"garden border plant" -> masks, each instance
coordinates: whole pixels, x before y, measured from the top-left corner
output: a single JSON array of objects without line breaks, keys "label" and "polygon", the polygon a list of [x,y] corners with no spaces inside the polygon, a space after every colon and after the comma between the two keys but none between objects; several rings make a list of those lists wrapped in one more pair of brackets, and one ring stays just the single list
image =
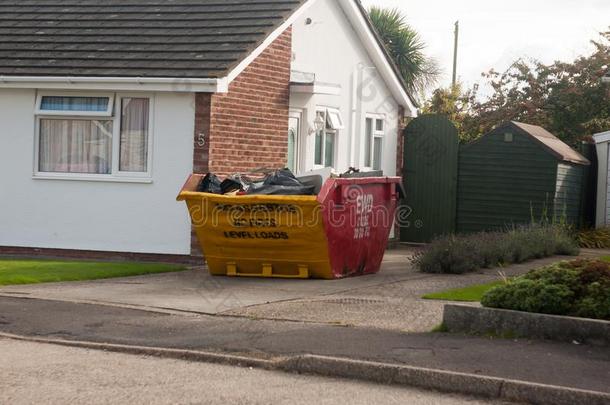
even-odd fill
[{"label": "garden border plant", "polygon": [[557,255],[577,256],[580,251],[577,243],[564,225],[543,223],[520,226],[515,226],[504,231],[481,232],[472,234],[443,236],[435,239],[426,249],[413,257],[413,262],[420,271],[428,273],[439,273],[460,274],[476,271],[483,268],[492,268]]},{"label": "garden border plant", "polygon": [[582,230],[577,233],[576,238],[578,243],[581,248],[602,249],[610,248],[610,227],[604,227],[602,228],[590,229],[586,229]]},{"label": "garden border plant", "polygon": [[537,269],[491,289],[484,294],[480,302],[485,307],[555,315],[563,315],[586,318],[610,320],[610,264],[603,260],[592,260],[579,259],[570,261],[564,261]]}]

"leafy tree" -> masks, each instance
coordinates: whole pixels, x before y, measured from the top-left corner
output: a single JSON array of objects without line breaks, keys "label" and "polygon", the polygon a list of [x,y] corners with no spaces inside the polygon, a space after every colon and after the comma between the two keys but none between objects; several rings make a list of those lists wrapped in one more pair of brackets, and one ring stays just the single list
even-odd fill
[{"label": "leafy tree", "polygon": [[477,85],[463,94],[457,89],[437,89],[426,105],[428,112],[448,114],[461,131],[463,140],[474,139],[490,131],[497,125],[510,120],[515,120],[544,127],[568,143],[575,144],[595,133],[610,129],[610,86],[602,84],[601,79],[610,68],[610,32],[601,33],[599,41],[592,41],[595,49],[591,55],[579,57],[571,63],[557,62],[547,65],[535,60],[520,59],[514,62],[508,70],[501,74],[494,70],[482,74],[493,93],[482,101],[478,95],[479,89]]},{"label": "leafy tree", "polygon": [[473,102],[471,92],[464,93],[462,90],[462,85],[459,83],[454,86],[446,88],[439,88],[435,90],[430,98],[424,105],[421,112],[424,114],[441,114],[447,116],[454,124],[458,130],[458,133],[462,142],[466,142],[472,140],[472,134],[469,132],[465,132],[465,128],[470,128],[472,119],[470,115],[470,108]]},{"label": "leafy tree", "polygon": [[399,69],[407,85],[409,91],[413,94],[418,94],[431,86],[436,84],[440,71],[436,61],[426,56],[424,50],[426,46],[418,34],[406,21],[406,17],[397,9],[389,9],[372,6],[369,11],[370,19]]}]

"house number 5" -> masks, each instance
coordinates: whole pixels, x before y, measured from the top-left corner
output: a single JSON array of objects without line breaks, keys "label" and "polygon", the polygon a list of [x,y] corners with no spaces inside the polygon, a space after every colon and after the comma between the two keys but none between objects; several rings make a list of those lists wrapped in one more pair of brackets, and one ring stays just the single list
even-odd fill
[{"label": "house number 5", "polygon": [[205,133],[202,132],[198,134],[197,140],[197,144],[200,148],[201,147],[205,146],[206,141],[205,138]]}]

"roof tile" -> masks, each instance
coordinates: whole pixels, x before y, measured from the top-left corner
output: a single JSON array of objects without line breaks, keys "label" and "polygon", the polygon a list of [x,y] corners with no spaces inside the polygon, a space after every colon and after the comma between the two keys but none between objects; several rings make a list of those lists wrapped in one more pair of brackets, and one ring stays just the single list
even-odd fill
[{"label": "roof tile", "polygon": [[299,0],[105,0],[102,7],[99,0],[8,0],[0,2],[0,76],[95,76],[205,78],[223,77],[261,43],[306,1]]}]

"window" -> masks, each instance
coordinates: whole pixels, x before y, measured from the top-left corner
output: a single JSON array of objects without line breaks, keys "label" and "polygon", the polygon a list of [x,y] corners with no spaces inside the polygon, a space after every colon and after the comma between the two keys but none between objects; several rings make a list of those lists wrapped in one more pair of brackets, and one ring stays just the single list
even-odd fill
[{"label": "window", "polygon": [[319,110],[316,115],[315,153],[314,162],[315,166],[334,167],[335,163],[335,156],[337,137],[338,131],[344,128],[341,116],[339,110],[329,109]]},{"label": "window", "polygon": [[83,116],[81,115],[94,116],[111,116],[112,112],[114,96],[107,95],[96,97],[81,96],[43,95],[38,97],[37,108],[37,114],[64,115]]},{"label": "window", "polygon": [[383,132],[384,130],[384,121],[381,119],[377,119],[376,122],[376,131],[379,132]]},{"label": "window", "polygon": [[112,121],[57,119],[40,119],[39,154],[39,172],[68,173],[111,174],[112,138]]},{"label": "window", "polygon": [[371,148],[373,140],[373,125],[374,119],[370,118],[366,118],[365,139],[364,147],[365,151],[365,160],[364,167],[372,167],[372,164]]},{"label": "window", "polygon": [[149,99],[145,98],[123,98],[121,102],[121,110],[120,159],[119,170],[126,172],[146,172],[148,161],[148,138],[149,116]]},{"label": "window", "polygon": [[338,110],[327,110],[328,123],[331,128],[335,130],[344,129],[343,123],[340,114]]},{"label": "window", "polygon": [[41,94],[37,100],[37,145],[36,174],[41,177],[95,177],[100,179],[118,177],[150,177],[150,98],[107,95],[73,95]]},{"label": "window", "polygon": [[383,154],[383,143],[385,123],[383,118],[368,116],[365,123],[364,155],[364,167],[371,168],[374,170],[381,170],[381,163]]}]

